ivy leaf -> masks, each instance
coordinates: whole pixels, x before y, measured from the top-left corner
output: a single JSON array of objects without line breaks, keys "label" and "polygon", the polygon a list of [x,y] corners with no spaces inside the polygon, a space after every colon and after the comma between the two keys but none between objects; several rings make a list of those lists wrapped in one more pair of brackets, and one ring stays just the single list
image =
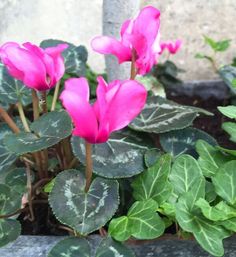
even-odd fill
[{"label": "ivy leaf", "polygon": [[111,237],[107,237],[102,240],[96,251],[96,253],[95,257],[135,257],[133,251],[121,243],[119,242],[114,241]]},{"label": "ivy leaf", "polygon": [[139,201],[143,201],[145,200],[152,199],[156,201],[159,205],[169,198],[172,188],[169,182],[167,181],[171,166],[171,156],[168,154],[161,156],[159,160],[151,167],[149,168],[138,176],[136,177],[132,183],[133,193],[134,198]]},{"label": "ivy leaf", "polygon": [[119,204],[118,183],[116,180],[110,180],[97,177],[93,180],[89,190],[86,194],[85,187],[86,181],[83,173],[76,170],[67,170],[62,172],[56,177],[54,186],[49,196],[49,203],[55,215],[59,221],[71,227],[75,230],[84,235],[88,234],[98,229],[107,223],[112,217],[117,209]]},{"label": "ivy leaf", "polygon": [[216,108],[221,112],[221,113],[227,117],[232,119],[236,119],[236,106],[230,105],[228,106],[220,106]]},{"label": "ivy leaf", "polygon": [[91,251],[90,246],[87,240],[83,238],[73,237],[69,237],[58,242],[50,251],[47,256],[48,257],[63,257],[67,256],[72,257],[91,257]]},{"label": "ivy leaf", "polygon": [[8,104],[15,104],[20,101],[21,101],[23,105],[27,105],[31,103],[32,101],[31,94],[31,90],[28,88],[24,86],[22,82],[13,78],[8,72],[4,65],[0,63],[0,101],[5,103]]},{"label": "ivy leaf", "polygon": [[71,120],[68,114],[63,110],[59,111],[54,111],[43,115],[37,120],[31,124],[30,129],[34,132],[22,132],[18,134],[14,134],[6,135],[4,139],[4,142],[7,148],[12,152],[16,153],[17,155],[21,155],[30,152],[35,152],[47,148],[56,144],[71,134],[72,128]]},{"label": "ivy leaf", "polygon": [[86,63],[88,55],[86,48],[83,46],[76,46],[70,43],[61,40],[51,39],[46,39],[48,40],[43,40],[40,44],[41,47],[44,48],[50,47],[65,43],[69,45],[69,47],[62,52],[62,56],[64,57],[65,69],[65,73],[77,75],[75,76],[85,76],[86,67]]},{"label": "ivy leaf", "polygon": [[157,205],[155,201],[151,199],[145,201],[138,201],[133,204],[129,210],[127,216],[122,216],[116,219],[112,219],[109,225],[109,234],[114,238],[119,241],[123,241],[127,240],[130,236],[134,236],[135,238],[142,239],[153,239],[163,234],[165,229],[165,224],[163,220],[159,216],[156,212],[157,208]]},{"label": "ivy leaf", "polygon": [[170,153],[174,156],[177,156],[183,154],[188,154],[193,156],[197,156],[197,154],[195,150],[195,145],[197,140],[201,139],[204,140],[210,144],[215,146],[217,143],[215,139],[205,132],[201,130],[193,128],[186,128],[181,130],[177,130],[161,134],[160,135],[160,143],[164,151]]},{"label": "ivy leaf", "polygon": [[13,241],[17,239],[18,236],[20,236],[21,230],[21,226],[19,222],[19,221],[11,219],[0,219],[0,247],[2,247]]},{"label": "ivy leaf", "polygon": [[158,133],[162,133],[178,129],[182,129],[191,125],[193,121],[198,115],[198,113],[202,113],[207,115],[211,115],[211,113],[199,108],[187,106],[180,105],[176,103],[158,96],[149,96],[145,106],[141,113],[129,126],[131,128],[138,131]]},{"label": "ivy leaf", "polygon": [[205,199],[201,198],[194,204],[200,208],[204,216],[208,219],[214,221],[223,221],[232,218],[236,217],[236,209],[233,208],[226,204],[225,202],[221,201],[216,205],[214,207],[210,206],[208,202]]},{"label": "ivy leaf", "polygon": [[184,155],[179,156],[175,161],[174,161],[169,178],[173,187],[174,187],[174,192],[179,195],[183,194],[189,191],[192,187],[197,185],[197,184],[201,183],[201,178],[203,178],[201,169],[195,159],[189,155]]},{"label": "ivy leaf", "polygon": [[230,140],[234,142],[236,142],[236,123],[230,122],[224,122],[222,125],[223,130],[225,130],[230,136]]},{"label": "ivy leaf", "polygon": [[228,161],[232,159],[230,156],[224,154],[220,151],[206,142],[202,140],[198,140],[196,144],[196,149],[199,155],[198,162],[202,170],[202,172],[206,177],[210,177],[214,176],[217,172],[219,167]]},{"label": "ivy leaf", "polygon": [[[102,144],[97,144],[93,145],[93,151],[92,155],[93,161],[93,171],[100,176],[109,178],[113,178],[130,177],[142,172],[145,168],[144,163],[144,154],[149,148],[149,144],[143,139],[135,135],[126,134],[124,131],[113,133],[107,142]],[[73,137],[71,142],[74,154],[84,165],[86,160],[85,153],[85,149],[84,140],[78,137]]]},{"label": "ivy leaf", "polygon": [[236,186],[235,188],[236,182],[236,174],[235,169],[236,165],[236,161],[235,160],[227,163],[220,167],[217,173],[212,179],[213,185],[214,183],[216,193],[229,203],[236,206]]},{"label": "ivy leaf", "polygon": [[193,234],[195,238],[201,246],[204,249],[211,254],[215,256],[223,256],[224,250],[222,240],[230,235],[230,233],[222,227],[205,218],[205,217],[197,212],[192,211],[192,197],[185,196],[181,197],[176,205],[176,218],[178,222],[182,229]]}]

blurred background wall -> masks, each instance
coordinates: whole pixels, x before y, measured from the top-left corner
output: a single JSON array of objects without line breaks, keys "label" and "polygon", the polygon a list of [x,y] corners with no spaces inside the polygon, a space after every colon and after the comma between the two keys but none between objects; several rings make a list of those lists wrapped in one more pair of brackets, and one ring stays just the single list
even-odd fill
[{"label": "blurred background wall", "polygon": [[[30,41],[37,44],[44,39],[50,38],[61,39],[77,44],[83,44],[89,49],[89,63],[95,70],[100,72],[104,70],[105,65],[103,56],[91,51],[90,44],[90,40],[96,35],[102,34],[102,0],[14,0],[0,0],[0,45],[6,41],[16,41],[21,42]],[[225,57],[218,60],[222,64],[231,62],[232,58],[236,56],[236,26],[234,25],[236,14],[236,0],[230,0],[155,0],[147,1],[141,0],[141,6],[152,5],[160,9],[162,13],[162,17],[161,30],[162,40],[174,39],[179,38],[183,40],[183,45],[181,51],[171,59],[181,68],[187,71],[181,76],[186,80],[215,78],[215,76],[207,62],[193,58],[197,52],[209,53],[209,48],[204,46],[203,35],[207,35],[217,40],[226,38],[232,40],[230,50],[222,54]]]}]

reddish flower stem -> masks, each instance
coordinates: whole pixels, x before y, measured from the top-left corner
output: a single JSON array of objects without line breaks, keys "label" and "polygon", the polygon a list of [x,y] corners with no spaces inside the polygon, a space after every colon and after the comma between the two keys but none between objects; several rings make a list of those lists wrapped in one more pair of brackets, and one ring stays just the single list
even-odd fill
[{"label": "reddish flower stem", "polygon": [[85,142],[86,154],[86,181],[85,192],[88,192],[89,189],[92,181],[93,163],[92,162],[92,144],[91,144],[87,142]]},{"label": "reddish flower stem", "polygon": [[1,107],[0,108],[0,115],[2,118],[8,125],[14,133],[18,134],[20,131],[20,130],[17,126],[16,124],[5,110]]},{"label": "reddish flower stem", "polygon": [[137,74],[136,68],[135,65],[136,57],[136,53],[134,48],[132,48],[132,57],[131,68],[130,79],[133,80],[134,80]]}]

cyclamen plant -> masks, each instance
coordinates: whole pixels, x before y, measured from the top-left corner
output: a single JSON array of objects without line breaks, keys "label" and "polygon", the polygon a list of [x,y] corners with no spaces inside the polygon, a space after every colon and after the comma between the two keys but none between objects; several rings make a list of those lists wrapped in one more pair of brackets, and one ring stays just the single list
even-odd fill
[{"label": "cyclamen plant", "polygon": [[[134,238],[139,239],[153,239],[162,235],[168,226],[179,223],[180,227],[176,232],[180,237],[186,232],[193,235],[205,250],[216,256],[223,255],[222,239],[230,235],[230,231],[235,231],[235,195],[229,195],[230,191],[219,185],[220,175],[215,176],[221,162],[213,163],[216,141],[204,132],[188,127],[199,113],[212,114],[199,108],[182,106],[158,96],[148,95],[144,86],[135,80],[137,74],[147,74],[157,62],[159,56],[165,48],[173,55],[180,47],[181,41],[160,43],[160,11],[150,6],[141,10],[136,18],[126,21],[121,28],[121,40],[103,36],[94,38],[91,43],[94,50],[103,54],[114,54],[120,62],[131,62],[130,78],[124,81],[117,80],[107,83],[101,76],[97,77],[98,86],[96,91],[97,99],[90,100],[90,86],[84,75],[87,52],[82,46],[77,47],[59,40],[44,40],[39,47],[27,42],[22,45],[12,42],[4,44],[0,49],[0,58],[6,69],[1,64],[0,115],[4,122],[0,122],[0,182],[0,246],[3,246],[20,236],[20,222],[16,219],[29,219],[33,223],[37,221],[37,205],[49,203],[47,223],[52,225],[54,230],[67,230],[71,236],[56,244],[47,257],[70,256],[134,256],[133,252],[121,242]],[[103,238],[99,246],[93,249],[85,238],[91,233],[98,231]],[[148,133],[159,134],[161,150],[157,149],[153,141],[148,137]],[[48,102],[51,91],[55,87],[51,107]],[[11,116],[17,105],[20,118]],[[213,157],[207,163],[207,150]],[[232,159],[228,156],[221,155],[225,162]],[[58,95],[65,109],[58,106]],[[59,96],[60,88],[64,81],[65,86]],[[58,224],[51,220],[51,216],[56,217]],[[196,152],[195,145],[198,139],[207,141],[198,141]]]}]

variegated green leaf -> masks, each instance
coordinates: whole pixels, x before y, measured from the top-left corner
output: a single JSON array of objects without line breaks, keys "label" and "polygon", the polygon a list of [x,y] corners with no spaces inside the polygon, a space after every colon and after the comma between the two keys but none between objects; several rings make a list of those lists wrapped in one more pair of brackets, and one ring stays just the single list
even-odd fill
[{"label": "variegated green leaf", "polygon": [[188,154],[193,156],[197,156],[197,154],[195,150],[195,146],[196,142],[200,139],[204,140],[210,144],[215,146],[217,144],[216,140],[205,132],[201,130],[194,128],[186,128],[184,129],[172,131],[166,133],[160,134],[160,143],[164,151],[170,153],[174,156],[177,156],[183,154]]},{"label": "variegated green leaf", "polygon": [[222,201],[218,203],[218,204],[214,206],[210,206],[208,202],[205,199],[201,198],[194,204],[200,208],[204,216],[208,219],[214,221],[223,221],[232,218],[236,217],[236,209],[233,208],[228,205],[224,202]]},{"label": "variegated green leaf", "polygon": [[20,194],[22,194],[26,192],[27,190],[26,185],[27,187],[27,178],[25,168],[15,168],[8,172],[8,173],[5,178],[5,181],[6,185],[7,185],[16,192],[17,192]]},{"label": "variegated green leaf", "polygon": [[213,178],[212,176],[213,185],[214,183],[216,193],[229,203],[236,206],[236,171],[235,173],[236,166],[236,162],[235,160],[227,163],[220,167],[217,173]]},{"label": "variegated green leaf", "polygon": [[6,135],[4,139],[5,146],[12,152],[17,153],[15,154],[21,155],[30,152],[35,152],[47,148],[56,144],[71,134],[72,128],[71,120],[68,114],[63,110],[59,111],[54,111],[43,115],[37,120],[31,124],[30,128],[33,133],[22,132],[18,134],[14,134]]},{"label": "variegated green leaf", "polygon": [[164,233],[165,228],[165,224],[163,220],[159,216],[156,212],[157,210],[157,204],[154,200],[150,199],[145,201],[138,201],[133,204],[129,210],[127,216],[123,216],[114,219],[110,222],[109,227],[109,234],[114,238],[119,241],[123,241],[127,240],[131,236],[140,239],[152,239],[158,237]]},{"label": "variegated green leaf", "polygon": [[234,142],[236,142],[236,123],[232,122],[224,122],[222,125],[223,130],[225,130],[230,136],[230,140]]},{"label": "variegated green leaf", "polygon": [[213,186],[212,182],[206,181],[206,187],[205,191],[206,191],[205,199],[210,203],[214,201],[216,199],[217,195],[215,191],[214,184]]},{"label": "variegated green leaf", "polygon": [[168,154],[161,156],[159,160],[151,167],[149,168],[138,176],[136,177],[132,184],[133,190],[133,195],[135,199],[139,201],[151,199],[155,200],[159,205],[169,198],[172,188],[170,184],[167,180],[168,176],[170,172],[171,164],[171,156]]},{"label": "variegated green leaf", "polygon": [[102,240],[96,251],[96,253],[95,257],[135,257],[133,251],[121,243],[119,242],[114,241],[111,237],[107,237]]},{"label": "variegated green leaf", "polygon": [[202,170],[202,172],[206,177],[210,177],[214,176],[217,172],[219,167],[228,161],[229,161],[233,158],[232,157],[222,153],[221,151],[212,146],[206,142],[202,140],[198,140],[196,145],[196,149],[199,155],[199,157],[198,162]]},{"label": "variegated green leaf", "polygon": [[83,238],[73,237],[69,237],[58,242],[50,251],[47,256],[48,257],[91,257],[91,249],[89,244],[87,240]]},{"label": "variegated green leaf", "polygon": [[[93,151],[92,155],[93,161],[93,171],[100,176],[112,178],[130,177],[142,172],[145,168],[144,161],[144,154],[149,148],[149,146],[145,140],[135,135],[126,134],[125,132],[116,132],[118,133],[113,133],[107,142],[102,144],[97,144],[93,145]],[[72,137],[72,145],[73,151],[76,157],[84,164],[86,159],[85,156],[85,147],[84,140],[78,137]]]},{"label": "variegated green leaf", "polygon": [[183,155],[179,156],[174,162],[170,173],[170,177],[169,178],[176,194],[180,195],[187,192],[191,190],[192,187],[201,182],[202,174],[202,172],[197,162],[194,158],[189,155]]},{"label": "variegated green leaf", "polygon": [[20,236],[21,230],[21,226],[19,222],[19,221],[11,219],[0,219],[0,247],[2,247],[11,242],[17,239],[18,236]]},{"label": "variegated green leaf", "polygon": [[9,104],[16,104],[20,99],[23,104],[23,105],[27,105],[32,102],[31,95],[31,90],[23,85],[23,83],[18,80],[14,79],[8,72],[4,65],[0,63],[0,101]]},{"label": "variegated green leaf", "polygon": [[159,149],[155,148],[148,150],[147,151],[144,156],[145,165],[148,167],[149,167],[153,166],[160,157],[161,157],[162,153]]},{"label": "variegated green leaf", "polygon": [[62,54],[64,58],[65,68],[65,72],[69,74],[73,74],[79,76],[85,76],[86,64],[87,59],[88,55],[86,48],[83,46],[76,46],[70,43],[60,40],[50,39],[46,39],[48,40],[43,40],[40,44],[41,47],[44,48],[55,46],[59,44],[64,44],[64,43],[68,44],[68,48],[63,51]]},{"label": "variegated green leaf", "polygon": [[18,156],[14,153],[10,151],[4,146],[3,141],[4,140],[0,140],[0,172],[1,172],[7,169],[16,161],[17,157]]},{"label": "variegated green leaf", "polygon": [[21,195],[18,193],[12,190],[9,186],[2,184],[0,184],[0,216],[2,215],[6,215],[11,214],[20,209],[21,205]]},{"label": "variegated green leaf", "polygon": [[[184,196],[186,197],[181,197],[176,205],[176,217],[177,221],[183,230],[193,233],[195,238],[201,246],[201,247],[214,256],[223,256],[224,250],[222,240],[230,235],[230,233],[222,227],[218,225],[207,219],[197,211],[192,210],[192,197],[188,197]],[[189,209],[189,205],[191,205],[190,207]]]},{"label": "variegated green leaf", "polygon": [[162,133],[178,129],[182,129],[191,125],[193,121],[198,115],[198,113],[203,113],[209,115],[211,114],[203,109],[187,106],[183,106],[166,99],[162,98],[158,96],[149,97],[143,110],[139,116],[129,125],[134,130],[147,132]]},{"label": "variegated green leaf", "polygon": [[85,187],[86,181],[83,173],[76,170],[67,170],[62,172],[56,177],[54,185],[49,197],[49,203],[55,215],[59,221],[71,227],[81,234],[87,234],[98,229],[107,223],[112,217],[117,209],[119,204],[118,183],[116,180],[110,180],[97,177],[93,181],[88,192],[85,194]]}]

